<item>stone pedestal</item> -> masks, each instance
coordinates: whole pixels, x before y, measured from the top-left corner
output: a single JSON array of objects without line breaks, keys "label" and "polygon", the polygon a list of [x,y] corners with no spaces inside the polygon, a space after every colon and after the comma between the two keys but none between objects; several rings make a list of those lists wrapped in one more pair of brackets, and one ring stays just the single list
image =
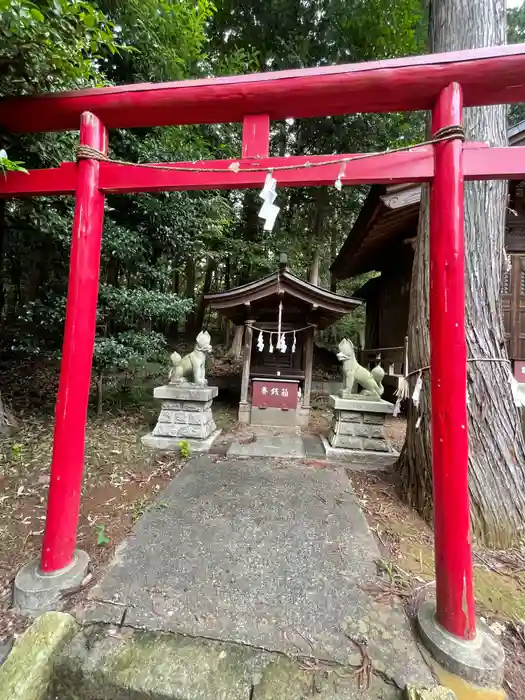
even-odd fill
[{"label": "stone pedestal", "polygon": [[328,439],[323,439],[326,454],[328,458],[335,458],[372,467],[392,465],[398,455],[392,449],[386,439],[384,429],[386,415],[392,414],[394,405],[388,402],[358,395],[348,398],[331,395],[329,399],[329,404],[334,411],[334,416]]},{"label": "stone pedestal", "polygon": [[179,450],[180,441],[187,442],[192,452],[207,452],[220,433],[214,422],[211,408],[213,400],[218,394],[218,388],[213,386],[202,386],[186,383],[165,385],[154,389],[154,397],[162,400],[161,411],[154,430],[142,438],[142,442],[145,446],[165,450]]}]

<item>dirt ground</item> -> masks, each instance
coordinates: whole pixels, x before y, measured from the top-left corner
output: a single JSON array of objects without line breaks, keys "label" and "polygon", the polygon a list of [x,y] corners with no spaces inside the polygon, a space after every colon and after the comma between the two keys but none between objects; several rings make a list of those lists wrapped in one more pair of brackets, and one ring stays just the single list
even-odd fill
[{"label": "dirt ground", "polygon": [[[433,534],[431,528],[418,515],[400,500],[396,473],[369,473],[350,472],[349,477],[365,515],[376,537],[383,558],[380,563],[388,579],[387,594],[392,591],[405,600],[408,615],[413,615],[422,598],[433,594],[434,578]],[[477,612],[501,639],[506,652],[505,690],[510,700],[523,700],[525,696],[525,550],[491,551],[474,546],[474,571]],[[403,419],[392,419],[387,428],[391,441],[399,440],[399,447],[403,442],[405,426]],[[385,595],[384,587],[377,595]]]},{"label": "dirt ground", "polygon": [[[73,607],[100,578],[115,549],[160,490],[170,481],[184,463],[174,455],[158,455],[142,448],[139,438],[155,423],[156,407],[147,404],[139,407],[107,411],[100,417],[90,415],[87,428],[86,459],[78,543],[91,556],[92,568],[82,592],[73,592],[64,599],[66,609]],[[22,564],[39,554],[44,525],[51,455],[53,420],[49,410],[35,413],[28,408],[17,412],[21,428],[12,438],[0,438],[0,641],[23,630],[29,622],[10,609],[12,580]],[[395,474],[349,472],[349,478],[377,539],[383,559],[379,562],[388,583],[377,589],[377,596],[397,595],[404,599],[410,614],[420,597],[432,593],[434,564],[431,528],[401,502]],[[477,548],[475,552],[475,570],[478,611],[501,637],[507,653],[506,692],[511,700],[523,700],[525,694],[525,551],[490,552]],[[318,434],[327,430],[330,418],[326,397],[316,396],[309,431]],[[235,407],[233,403],[215,402],[214,407],[215,421],[227,431],[235,425]],[[398,451],[403,444],[405,429],[404,419],[388,420],[387,434]]]}]

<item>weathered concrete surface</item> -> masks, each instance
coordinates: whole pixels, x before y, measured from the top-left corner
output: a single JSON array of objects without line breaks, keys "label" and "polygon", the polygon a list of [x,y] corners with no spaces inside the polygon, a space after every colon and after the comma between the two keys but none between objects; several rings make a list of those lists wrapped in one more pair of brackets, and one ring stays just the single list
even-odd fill
[{"label": "weathered concrete surface", "polygon": [[418,624],[423,642],[434,658],[443,668],[464,679],[479,686],[500,687],[504,677],[505,653],[501,642],[481,620],[477,621],[476,637],[470,641],[462,640],[448,633],[436,620],[436,609],[434,601],[427,601],[418,609]]},{"label": "weathered concrete surface", "polygon": [[322,445],[324,449],[325,457],[327,461],[344,464],[347,469],[354,471],[374,471],[388,469],[395,463],[400,453],[393,450],[386,452],[375,452],[364,450],[354,450],[343,448],[333,447],[325,436],[321,436]]},{"label": "weathered concrete surface", "polygon": [[400,688],[409,682],[427,682],[432,680],[417,648],[400,604],[375,602],[361,586],[375,577],[378,551],[343,470],[318,470],[296,465],[283,467],[263,460],[224,460],[214,462],[209,456],[194,459],[180,472],[157,502],[137,524],[133,534],[119,550],[103,582],[92,591],[93,604],[86,612],[87,620],[118,623],[126,609],[125,625],[140,629],[170,631],[196,637],[232,642],[291,656],[303,655],[331,662],[359,664],[361,657],[355,644],[345,634],[366,638],[375,670],[386,675]]},{"label": "weathered concrete surface", "polygon": [[78,629],[78,625],[70,615],[59,612],[47,612],[40,616],[17,641],[8,657],[0,668],[0,700],[47,700],[56,656],[62,648],[73,636]]},{"label": "weathered concrete surface", "polygon": [[401,691],[375,674],[371,676],[369,689],[360,689],[358,681],[352,669],[321,664],[308,669],[304,662],[244,646],[184,637],[180,635],[146,633],[127,630],[120,632],[103,627],[88,628],[77,635],[58,660],[50,700],[214,700],[303,700],[314,695],[317,700],[400,700]]},{"label": "weathered concrete surface", "polygon": [[252,457],[281,457],[289,459],[306,457],[306,453],[303,441],[301,437],[292,435],[284,437],[268,436],[256,436],[252,442],[246,443],[247,442],[234,441],[228,449],[227,456]]},{"label": "weathered concrete surface", "polygon": [[43,574],[40,569],[40,558],[32,559],[20,569],[15,577],[13,589],[13,606],[28,616],[35,617],[44,612],[56,610],[62,607],[62,592],[80,585],[87,574],[90,560],[86,552],[77,549],[74,554],[74,558],[70,566],[52,575]]}]

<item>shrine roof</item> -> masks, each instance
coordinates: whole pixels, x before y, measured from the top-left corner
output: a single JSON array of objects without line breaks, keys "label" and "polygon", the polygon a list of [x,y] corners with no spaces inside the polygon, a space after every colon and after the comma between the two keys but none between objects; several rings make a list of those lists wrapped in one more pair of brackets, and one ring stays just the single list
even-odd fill
[{"label": "shrine roof", "polygon": [[358,299],[339,295],[303,280],[293,274],[289,270],[283,269],[252,282],[221,292],[205,295],[204,299],[207,306],[211,307],[237,324],[243,323],[247,320],[259,321],[268,318],[275,319],[279,301],[283,300],[283,323],[303,319],[305,324],[314,323],[321,328],[328,326],[357,308],[362,302]]},{"label": "shrine roof", "polygon": [[[421,190],[421,184],[407,184],[379,185],[372,186],[354,224],[330,268],[332,275],[338,279],[347,279],[373,270],[380,271],[391,267],[396,260],[403,241],[411,242],[417,235]],[[509,146],[513,147],[525,145],[525,120],[510,128],[507,133]]]}]

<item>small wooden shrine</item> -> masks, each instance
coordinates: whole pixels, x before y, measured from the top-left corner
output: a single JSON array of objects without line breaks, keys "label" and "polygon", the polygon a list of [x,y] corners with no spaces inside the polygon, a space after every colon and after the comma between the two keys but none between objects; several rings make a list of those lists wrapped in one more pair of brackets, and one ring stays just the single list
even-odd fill
[{"label": "small wooden shrine", "polygon": [[279,271],[247,284],[222,292],[206,295],[204,302],[237,325],[244,325],[244,350],[238,422],[263,425],[307,427],[309,419],[314,350],[314,330],[326,328],[361,304],[359,300],[338,295],[300,279],[286,268],[286,262],[282,260]]}]

